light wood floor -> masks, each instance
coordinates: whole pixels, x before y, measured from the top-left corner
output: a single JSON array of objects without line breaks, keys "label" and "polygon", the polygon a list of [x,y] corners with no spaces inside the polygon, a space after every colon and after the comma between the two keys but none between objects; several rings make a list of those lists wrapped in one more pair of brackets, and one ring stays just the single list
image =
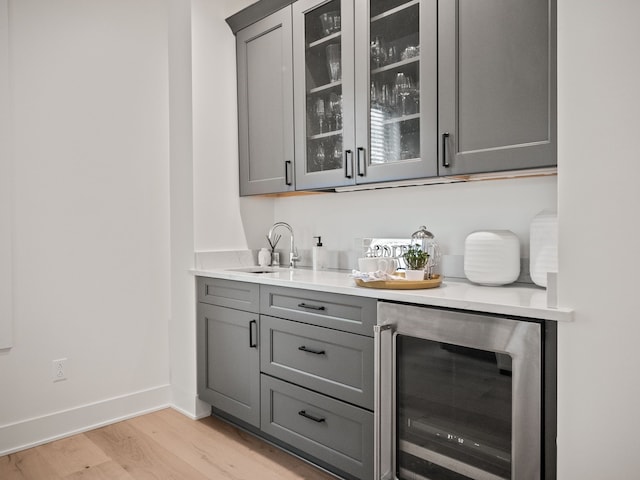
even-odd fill
[{"label": "light wood floor", "polygon": [[212,479],[253,480],[293,480],[298,479],[321,480],[336,478],[264,442],[213,417],[194,421],[171,409],[160,411],[121,422],[9,455],[0,457],[0,480],[44,480],[97,479],[101,480],[162,479],[190,480]]}]

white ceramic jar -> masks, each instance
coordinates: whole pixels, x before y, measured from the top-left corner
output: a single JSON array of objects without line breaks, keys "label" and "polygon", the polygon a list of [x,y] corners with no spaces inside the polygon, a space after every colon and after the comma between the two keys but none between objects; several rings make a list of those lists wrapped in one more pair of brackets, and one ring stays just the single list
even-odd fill
[{"label": "white ceramic jar", "polygon": [[558,234],[558,228],[557,213],[547,210],[539,213],[532,221],[530,227],[530,276],[534,283],[540,286],[547,287],[547,272],[558,272],[558,256],[557,252]]},{"label": "white ceramic jar", "polygon": [[465,240],[464,259],[464,271],[467,278],[472,282],[484,285],[494,286],[512,283],[517,279],[520,273],[520,243],[518,237],[512,232],[508,230],[488,230],[472,232]]}]

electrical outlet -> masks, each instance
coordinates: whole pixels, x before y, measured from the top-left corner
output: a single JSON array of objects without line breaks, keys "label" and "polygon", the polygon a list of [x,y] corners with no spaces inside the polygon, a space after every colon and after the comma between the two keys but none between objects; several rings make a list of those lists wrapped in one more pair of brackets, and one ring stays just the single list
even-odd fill
[{"label": "electrical outlet", "polygon": [[61,358],[63,359],[52,360],[52,378],[53,382],[63,381],[67,379],[67,358]]}]

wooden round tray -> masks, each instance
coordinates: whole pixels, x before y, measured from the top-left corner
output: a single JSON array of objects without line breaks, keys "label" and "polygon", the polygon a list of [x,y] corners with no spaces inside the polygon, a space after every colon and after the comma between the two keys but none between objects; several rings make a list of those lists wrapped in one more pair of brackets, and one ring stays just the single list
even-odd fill
[{"label": "wooden round tray", "polygon": [[[433,279],[423,280],[379,280],[366,282],[360,279],[354,279],[358,286],[369,288],[384,289],[426,289],[439,287],[442,282],[442,276],[438,275],[434,275]],[[403,275],[403,273],[398,273],[395,275]]]}]

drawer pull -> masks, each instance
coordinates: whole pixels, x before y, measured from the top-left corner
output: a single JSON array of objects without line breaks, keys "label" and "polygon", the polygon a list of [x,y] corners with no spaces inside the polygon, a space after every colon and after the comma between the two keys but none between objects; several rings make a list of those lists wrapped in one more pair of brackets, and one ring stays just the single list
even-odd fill
[{"label": "drawer pull", "polygon": [[255,340],[253,334],[254,328],[254,326],[257,331],[257,321],[252,319],[249,323],[249,347],[252,348],[257,348],[257,344]]},{"label": "drawer pull", "polygon": [[325,418],[319,417],[306,413],[305,409],[300,411],[298,413],[299,415],[318,423],[320,423],[325,422]]},{"label": "drawer pull", "polygon": [[322,311],[326,310],[325,309],[325,307],[323,306],[312,305],[304,303],[300,303],[299,302],[298,307],[308,309]]},{"label": "drawer pull", "polygon": [[298,350],[318,355],[324,355],[326,352],[323,350],[317,350],[311,349],[303,345],[303,346],[298,347]]}]

